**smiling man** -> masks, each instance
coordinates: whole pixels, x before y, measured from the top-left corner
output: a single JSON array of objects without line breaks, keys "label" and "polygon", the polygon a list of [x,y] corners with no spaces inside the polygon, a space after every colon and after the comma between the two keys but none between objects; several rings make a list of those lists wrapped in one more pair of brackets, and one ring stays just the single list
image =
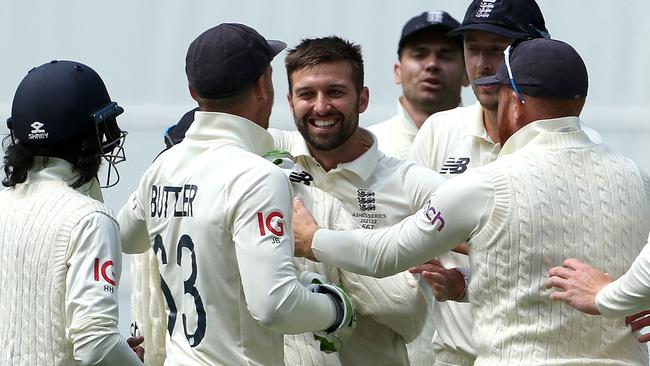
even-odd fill
[{"label": "smiling man", "polygon": [[[289,84],[288,100],[298,131],[270,131],[274,136],[276,147],[291,152],[300,168],[311,174],[314,185],[338,198],[352,215],[357,225],[364,228],[386,227],[398,222],[422,205],[444,179],[434,172],[407,162],[388,157],[379,151],[376,139],[370,132],[358,127],[359,113],[364,112],[368,104],[369,92],[363,83],[363,62],[360,47],[338,37],[326,37],[304,40],[289,52],[285,61]],[[357,327],[352,337],[339,353],[342,365],[409,365],[405,344],[420,334],[426,315],[426,303],[415,278],[407,271],[381,280],[341,272],[341,284],[348,288],[359,313]]]}]

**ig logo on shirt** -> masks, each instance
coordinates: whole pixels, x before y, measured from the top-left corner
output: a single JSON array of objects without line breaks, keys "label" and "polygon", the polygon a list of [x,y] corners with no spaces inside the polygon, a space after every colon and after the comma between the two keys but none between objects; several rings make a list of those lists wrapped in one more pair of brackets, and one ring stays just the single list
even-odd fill
[{"label": "ig logo on shirt", "polygon": [[[266,214],[258,211],[257,215],[259,231],[261,236],[267,236],[267,231],[271,234],[279,237],[284,235],[284,216],[282,212],[276,211],[272,211]],[[279,238],[272,238],[272,242],[276,244],[280,242]]]}]

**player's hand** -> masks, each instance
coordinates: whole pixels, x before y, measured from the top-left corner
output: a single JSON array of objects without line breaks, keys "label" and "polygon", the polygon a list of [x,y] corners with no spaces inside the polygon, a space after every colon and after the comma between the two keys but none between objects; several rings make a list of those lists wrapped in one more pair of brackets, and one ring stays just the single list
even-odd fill
[{"label": "player's hand", "polygon": [[[631,325],[631,331],[635,332],[647,326],[650,326],[650,310],[646,310],[633,315],[627,316],[625,319],[626,324]],[[644,343],[650,341],[650,333],[638,336],[639,342]]]},{"label": "player's hand", "polygon": [[560,300],[581,311],[588,314],[598,315],[600,313],[595,304],[595,298],[598,292],[609,283],[613,281],[613,277],[607,273],[604,273],[574,258],[564,260],[563,267],[554,267],[549,270],[549,278],[546,283],[546,288],[557,288],[561,290],[553,292],[550,296],[552,300]]},{"label": "player's hand", "polygon": [[295,248],[295,257],[305,257],[313,261],[318,261],[315,257],[312,251],[312,241],[315,234],[319,227],[314,218],[304,205],[303,199],[295,196],[293,203],[294,212],[293,213],[292,225],[294,234]]},{"label": "player's hand", "polygon": [[434,298],[438,301],[445,301],[450,300],[455,301],[461,299],[465,294],[466,288],[465,278],[460,271],[455,268],[449,269],[445,269],[436,258],[427,262],[409,269],[410,273],[417,273],[421,274],[433,291]]},{"label": "player's hand", "polygon": [[135,352],[138,358],[143,362],[144,362],[144,357],[145,351],[143,347],[141,345],[144,341],[144,337],[140,336],[136,336],[138,337],[131,337],[127,338],[127,343],[131,349]]},{"label": "player's hand", "polygon": [[469,245],[466,243],[461,243],[456,247],[452,249],[452,251],[458,253],[466,255],[469,255]]},{"label": "player's hand", "polygon": [[332,297],[337,307],[337,318],[335,323],[328,329],[314,333],[314,338],[320,342],[320,350],[326,353],[330,353],[339,351],[344,343],[352,334],[356,326],[356,311],[346,291],[341,287],[326,283],[324,284],[313,284],[308,287],[310,291],[318,293],[323,293]]}]

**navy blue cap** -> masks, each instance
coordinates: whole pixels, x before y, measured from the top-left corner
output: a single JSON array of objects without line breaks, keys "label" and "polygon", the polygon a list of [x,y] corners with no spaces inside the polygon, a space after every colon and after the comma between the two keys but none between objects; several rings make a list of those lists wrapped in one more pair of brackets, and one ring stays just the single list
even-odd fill
[{"label": "navy blue cap", "polygon": [[267,40],[256,31],[246,25],[233,23],[223,23],[204,32],[191,43],[187,52],[185,69],[189,83],[200,97],[209,98],[223,98],[235,95],[254,83],[269,65],[272,59],[286,47],[286,43],[273,40]]},{"label": "navy blue cap", "polygon": [[550,38],[542,13],[537,3],[533,0],[473,0],[466,12],[462,25],[449,33],[451,34],[460,34],[467,30],[478,30],[493,33],[508,38],[517,39]]},{"label": "navy blue cap", "polygon": [[[514,82],[521,93],[534,97],[550,99],[560,99],[565,100],[586,98],[588,87],[588,76],[586,67],[582,59],[575,49],[568,44],[558,40],[542,39],[535,39],[518,43],[510,52],[510,64]],[[493,85],[501,85],[512,86],[505,61],[499,67],[496,75],[475,79],[474,84],[482,86]]]},{"label": "navy blue cap", "polygon": [[29,71],[17,88],[13,101],[11,116],[7,121],[7,125],[14,137],[22,143],[37,146],[45,146],[63,141],[83,133],[96,124],[114,118],[123,112],[123,109],[111,100],[104,83],[100,77],[92,68],[74,61],[52,61]]},{"label": "navy blue cap", "polygon": [[403,27],[398,47],[398,55],[400,53],[408,39],[415,35],[415,34],[428,29],[438,28],[447,32],[455,29],[460,26],[460,23],[449,14],[443,11],[427,11],[410,19]]}]

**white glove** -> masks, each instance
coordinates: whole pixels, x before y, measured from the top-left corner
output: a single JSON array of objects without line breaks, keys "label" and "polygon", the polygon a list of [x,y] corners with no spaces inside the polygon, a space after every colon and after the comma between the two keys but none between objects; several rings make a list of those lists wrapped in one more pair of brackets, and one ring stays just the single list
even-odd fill
[{"label": "white glove", "polygon": [[326,353],[330,353],[339,351],[343,344],[352,334],[356,326],[356,311],[346,291],[341,287],[325,283],[317,283],[315,278],[313,283],[307,287],[311,292],[327,294],[333,299],[337,309],[337,318],[333,325],[328,329],[314,333],[314,338],[320,342],[320,350]]}]

